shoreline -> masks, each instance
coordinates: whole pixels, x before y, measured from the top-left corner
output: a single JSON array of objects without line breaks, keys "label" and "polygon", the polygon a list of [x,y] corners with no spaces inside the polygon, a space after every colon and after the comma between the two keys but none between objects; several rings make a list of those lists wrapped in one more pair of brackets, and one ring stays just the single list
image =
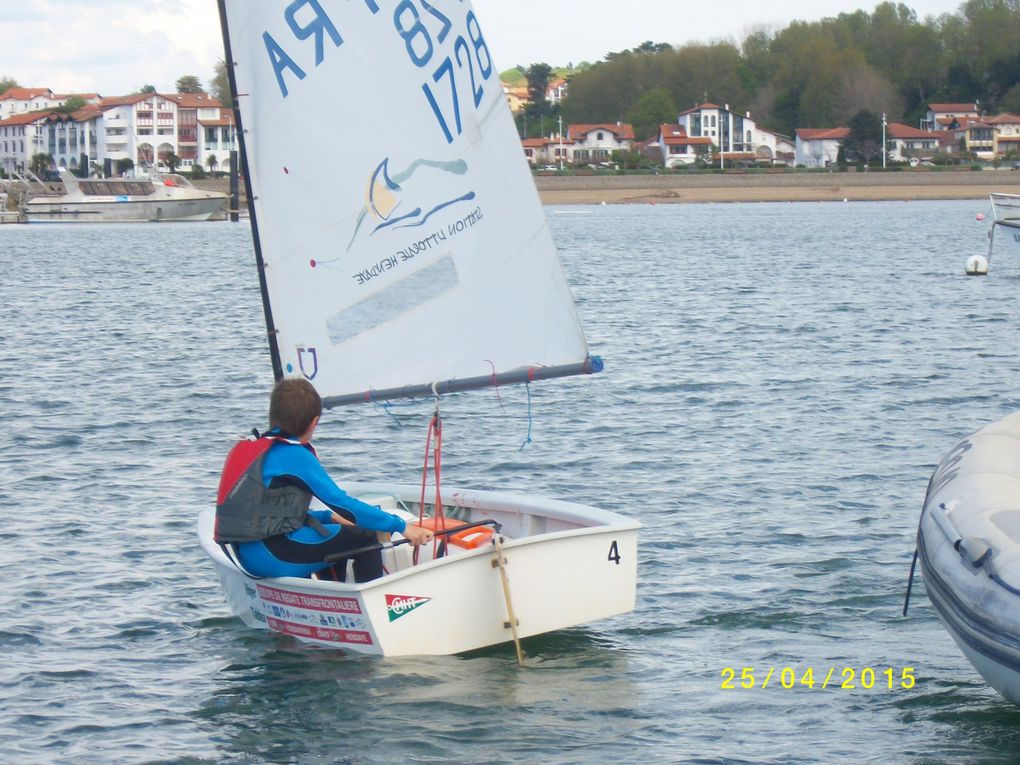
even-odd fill
[{"label": "shoreline", "polygon": [[[932,171],[916,170],[893,172],[777,172],[773,171],[647,175],[569,175],[541,174],[533,176],[542,205],[657,204],[703,203],[970,200],[986,200],[990,192],[1020,193],[1020,171],[1002,170],[981,171],[963,170]],[[205,179],[193,182],[199,188],[228,192],[230,184],[224,179]],[[241,208],[246,206],[243,184],[241,190]]]},{"label": "shoreline", "polygon": [[839,173],[746,173],[691,175],[613,175],[569,176],[541,175],[534,177],[543,205],[596,204],[666,204],[689,203],[871,201],[985,200],[990,192],[1020,193],[1020,172],[1007,170],[934,172],[922,170],[907,172]]}]

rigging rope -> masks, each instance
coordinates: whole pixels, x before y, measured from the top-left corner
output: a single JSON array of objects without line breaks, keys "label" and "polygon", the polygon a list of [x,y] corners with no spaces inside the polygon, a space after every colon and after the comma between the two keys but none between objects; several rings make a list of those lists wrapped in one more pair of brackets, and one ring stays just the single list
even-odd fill
[{"label": "rigging rope", "polygon": [[[419,508],[419,525],[424,521],[425,513],[425,498],[431,448],[433,461],[433,470],[435,482],[435,494],[433,518],[433,530],[437,531],[445,528],[441,491],[442,422],[441,418],[439,396],[434,384],[433,389],[435,396],[435,410],[428,427],[425,449]],[[438,537],[433,536],[433,559],[438,551],[439,542]],[[418,548],[414,548],[413,561],[415,565],[418,561]]]},{"label": "rigging rope", "polygon": [[528,444],[532,442],[532,427],[533,423],[532,410],[532,402],[530,386],[530,381],[525,383],[527,393],[528,409],[528,431],[525,439],[518,451],[522,451]]}]

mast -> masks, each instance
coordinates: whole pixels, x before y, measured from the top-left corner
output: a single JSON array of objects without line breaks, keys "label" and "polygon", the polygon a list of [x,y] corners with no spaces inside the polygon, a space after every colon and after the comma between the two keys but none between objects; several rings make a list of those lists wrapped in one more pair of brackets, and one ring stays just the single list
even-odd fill
[{"label": "mast", "polygon": [[239,106],[239,94],[237,89],[227,16],[224,0],[217,0],[224,46],[225,66],[232,98],[235,123],[235,132],[238,140],[255,255],[274,377],[274,381],[280,381],[284,376],[276,329],[271,308],[265,271],[266,267],[263,257],[248,163],[245,139],[245,132]]}]

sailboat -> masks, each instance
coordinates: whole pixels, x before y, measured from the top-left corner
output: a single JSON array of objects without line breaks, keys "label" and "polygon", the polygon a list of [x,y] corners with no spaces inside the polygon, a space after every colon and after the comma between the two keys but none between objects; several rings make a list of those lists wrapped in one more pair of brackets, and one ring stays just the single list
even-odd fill
[{"label": "sailboat", "polygon": [[[302,376],[316,387],[328,408],[410,398],[436,398],[452,393],[599,372],[603,362],[590,354],[479,20],[468,0],[360,0],[274,4],[219,0],[227,66],[236,98],[240,143],[274,376]],[[436,485],[345,484],[346,490],[363,500],[436,528],[444,544],[412,552],[399,538],[384,544],[385,577],[359,585],[298,578],[256,579],[241,569],[230,549],[212,541],[213,508],[202,512],[197,529],[232,611],[249,625],[325,646],[388,656],[450,654],[513,641],[521,660],[520,639],[631,611],[635,605],[638,523],[620,514],[576,503],[499,492],[443,488]]]}]

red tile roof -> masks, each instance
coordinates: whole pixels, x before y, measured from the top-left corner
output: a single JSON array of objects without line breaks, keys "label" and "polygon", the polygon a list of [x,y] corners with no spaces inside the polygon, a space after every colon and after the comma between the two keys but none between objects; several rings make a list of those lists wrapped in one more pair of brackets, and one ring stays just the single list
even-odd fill
[{"label": "red tile roof", "polygon": [[684,127],[677,124],[669,123],[660,125],[660,133],[662,137],[662,142],[666,145],[710,145],[712,142],[710,138],[699,136],[688,136]]},{"label": "red tile roof", "polygon": [[931,132],[922,130],[896,122],[887,124],[887,134],[889,138],[908,139],[934,139],[935,135]]},{"label": "red tile roof", "polygon": [[43,121],[55,116],[61,116],[59,112],[49,109],[45,110],[38,110],[16,115],[0,121],[0,126],[12,126],[32,124],[36,122]]},{"label": "red tile roof", "polygon": [[223,105],[216,99],[206,93],[197,93],[195,94],[183,94],[163,95],[164,98],[174,100],[183,108],[197,108],[220,107]]},{"label": "red tile roof", "polygon": [[629,124],[598,123],[600,124],[576,124],[568,126],[568,135],[572,141],[580,140],[589,133],[595,130],[605,130],[613,133],[618,140],[633,140],[634,136],[633,127]]},{"label": "red tile roof", "polygon": [[29,100],[36,97],[42,96],[53,97],[52,91],[48,88],[31,88],[11,87],[0,98],[0,100]]},{"label": "red tile roof", "polygon": [[1000,124],[1020,124],[1020,116],[1012,113],[1004,113],[986,119],[986,123],[995,125]]},{"label": "red tile roof", "polygon": [[802,140],[838,140],[845,139],[849,133],[849,128],[843,127],[837,128],[809,129],[805,128],[797,129],[795,134]]},{"label": "red tile roof", "polygon": [[682,115],[680,116],[704,110],[717,110],[723,108],[718,105],[710,102],[705,102],[705,103],[692,107],[692,108],[680,113]]},{"label": "red tile roof", "polygon": [[929,110],[936,112],[966,112],[979,113],[978,105],[974,103],[933,103],[928,105]]},{"label": "red tile roof", "polygon": [[141,94],[135,94],[123,96],[101,98],[99,106],[103,107],[112,108],[118,106],[129,105],[133,105],[148,98],[154,94],[146,93]]}]

